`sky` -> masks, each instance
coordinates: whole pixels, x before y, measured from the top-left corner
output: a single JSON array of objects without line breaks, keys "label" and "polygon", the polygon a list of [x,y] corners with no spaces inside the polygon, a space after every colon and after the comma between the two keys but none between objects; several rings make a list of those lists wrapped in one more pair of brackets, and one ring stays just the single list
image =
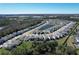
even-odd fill
[{"label": "sky", "polygon": [[0,3],[0,14],[79,14],[79,3]]}]

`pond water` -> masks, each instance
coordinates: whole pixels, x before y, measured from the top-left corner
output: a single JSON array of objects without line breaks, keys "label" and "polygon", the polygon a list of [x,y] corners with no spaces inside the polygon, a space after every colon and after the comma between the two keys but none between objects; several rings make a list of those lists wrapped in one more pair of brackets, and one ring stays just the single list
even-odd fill
[{"label": "pond water", "polygon": [[40,28],[39,30],[44,30],[49,28],[53,26],[53,25],[46,24],[46,25]]}]

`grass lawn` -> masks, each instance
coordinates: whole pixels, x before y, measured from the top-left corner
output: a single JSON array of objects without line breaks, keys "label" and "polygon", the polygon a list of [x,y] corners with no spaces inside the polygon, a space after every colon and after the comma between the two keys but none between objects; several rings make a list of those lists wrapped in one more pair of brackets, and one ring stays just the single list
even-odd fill
[{"label": "grass lawn", "polygon": [[[67,45],[70,46],[74,47],[75,48],[73,43],[74,41],[74,37],[72,36],[71,35],[67,42]],[[66,40],[67,36],[62,38],[61,37],[58,41],[57,39],[58,42],[58,45],[62,45],[65,40]]]}]

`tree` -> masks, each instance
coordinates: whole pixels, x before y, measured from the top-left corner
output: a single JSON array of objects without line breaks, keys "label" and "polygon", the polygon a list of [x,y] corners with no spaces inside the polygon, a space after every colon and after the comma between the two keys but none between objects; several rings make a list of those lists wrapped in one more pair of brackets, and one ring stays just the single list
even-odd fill
[{"label": "tree", "polygon": [[19,46],[18,46],[11,51],[13,53],[11,54],[18,55],[22,55],[31,54],[31,50],[30,50],[32,47],[32,42],[24,42]]},{"label": "tree", "polygon": [[77,54],[75,49],[73,47],[69,46],[67,46],[66,51],[67,49],[67,54],[72,55],[73,55]]},{"label": "tree", "polygon": [[11,52],[3,48],[1,49],[0,50],[0,55],[10,55],[11,53]]}]

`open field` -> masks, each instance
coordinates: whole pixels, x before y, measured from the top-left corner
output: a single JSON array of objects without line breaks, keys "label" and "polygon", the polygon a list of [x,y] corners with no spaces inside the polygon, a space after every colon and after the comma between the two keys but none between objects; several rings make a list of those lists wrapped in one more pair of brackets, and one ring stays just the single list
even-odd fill
[{"label": "open field", "polygon": [[[74,43],[73,45],[74,41],[74,37],[72,36],[71,35],[67,42],[68,47],[69,46],[73,46],[71,47],[75,48]],[[58,44],[61,45],[63,44],[67,37],[68,36],[61,38],[57,40]]]}]

